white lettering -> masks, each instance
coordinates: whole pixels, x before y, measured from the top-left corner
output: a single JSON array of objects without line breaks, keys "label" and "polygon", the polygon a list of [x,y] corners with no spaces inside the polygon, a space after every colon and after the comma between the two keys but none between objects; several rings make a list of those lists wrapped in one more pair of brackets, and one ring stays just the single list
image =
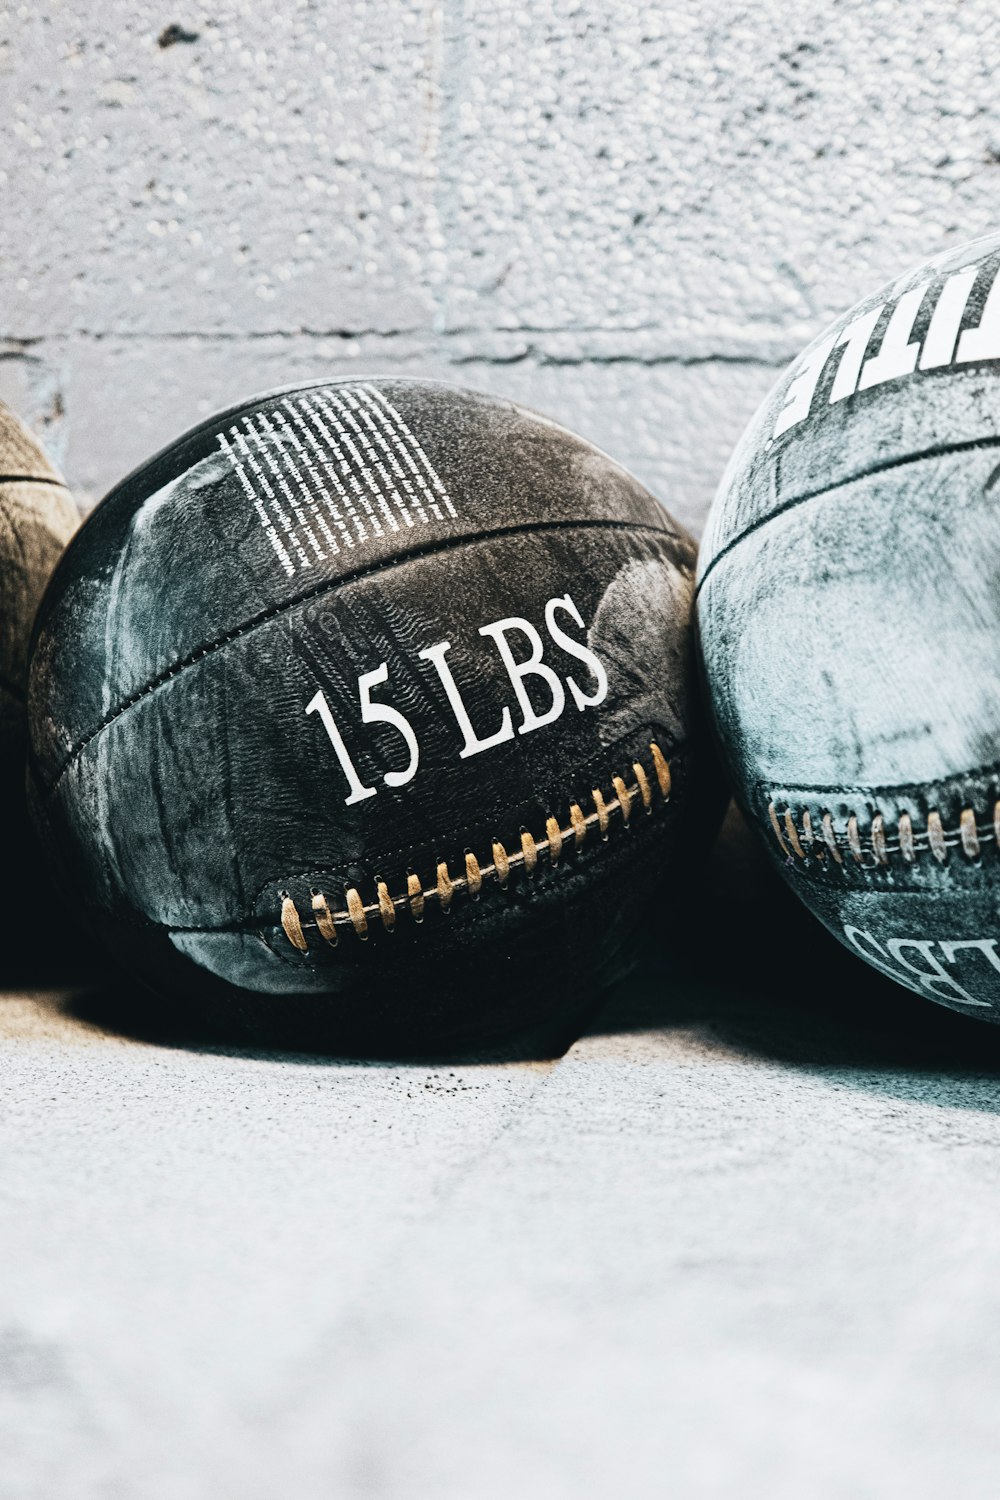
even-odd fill
[{"label": "white lettering", "polygon": [[883,337],[879,353],[866,361],[859,378],[857,389],[861,390],[912,373],[915,368],[921,341],[910,341],[910,333],[926,291],[926,282],[907,292],[900,298],[893,311]]},{"label": "white lettering", "polygon": [[975,939],[952,941],[941,941],[940,946],[944,955],[946,962],[953,963],[955,953],[961,949],[973,949],[982,953],[994,969],[1000,972],[1000,957],[997,953],[997,943],[995,939],[981,938]]},{"label": "white lettering", "polygon": [[419,749],[417,739],[409,722],[400,712],[388,705],[374,702],[370,698],[371,687],[387,682],[388,677],[388,664],[383,662],[380,667],[359,677],[358,684],[362,723],[386,722],[396,729],[406,744],[410,757],[407,767],[402,771],[387,771],[382,778],[386,785],[397,787],[407,784],[415,775],[419,760]]},{"label": "white lettering", "polygon": [[556,611],[560,609],[569,615],[579,627],[584,628],[584,622],[570,596],[566,595],[549,600],[545,608],[545,623],[554,642],[569,654],[584,663],[594,677],[596,685],[594,692],[590,695],[585,694],[571,676],[567,676],[567,685],[578,709],[582,711],[587,706],[596,706],[604,700],[608,691],[608,677],[603,665],[595,654],[587,647],[569,637],[555,621]]},{"label": "white lettering", "polygon": [[831,405],[854,394],[870,337],[884,308],[884,304],[880,304],[868,312],[860,316],[846,327],[836,342],[838,346],[843,345],[844,349],[831,390],[829,400]]},{"label": "white lettering", "polygon": [[[884,950],[871,933],[857,927],[845,924],[844,933],[851,945],[869,962],[882,969],[892,977],[908,985],[910,981],[890,965]],[[877,950],[876,955],[866,951],[862,942],[868,943]]]},{"label": "white lettering", "polygon": [[[587,693],[571,675],[564,680],[543,660],[544,640],[530,620],[512,616],[479,628],[479,635],[493,639],[510,681],[522,717],[517,732],[524,735],[558,720],[566,705],[566,686],[579,710],[602,703],[609,690],[608,674],[595,652],[566,633],[556,618],[561,610],[585,633],[585,621],[568,593],[548,600],[544,608],[545,622],[554,643],[585,666],[594,680],[592,690]],[[477,732],[447,659],[452,644],[446,639],[416,653],[434,667],[463,739],[459,758],[475,756],[513,739],[515,732],[511,706],[501,705],[499,727],[487,735]],[[386,786],[402,787],[414,779],[421,761],[418,737],[409,719],[393,707],[372,698],[373,690],[389,682],[389,664],[385,662],[358,677],[357,686],[361,724],[387,724],[399,734],[409,754],[404,769],[386,771],[381,778]],[[348,805],[377,795],[375,788],[364,785],[322,690],[315,694],[305,709],[306,714],[318,713],[349,785]],[[551,699],[542,710],[536,708],[525,685],[530,676],[542,680]],[[517,632],[528,641],[527,659],[517,660],[509,637]]]},{"label": "white lettering", "polygon": [[346,806],[376,795],[376,789],[364,786],[360,779],[323,692],[318,690],[305,709],[305,714],[318,713],[334,749],[350,788],[350,794],[345,800]]},{"label": "white lettering", "polygon": [[464,744],[459,758],[465,758],[481,753],[514,737],[510,708],[503,706],[500,729],[492,735],[482,738],[478,736],[472,724],[449,666],[444,659],[450,648],[450,641],[443,641],[430,648],[420,651],[418,656],[431,662],[437,671],[448,700],[464,738]]},{"label": "white lettering", "polygon": [[[522,721],[518,729],[519,734],[526,734],[553,722],[562,714],[565,704],[565,692],[561,681],[554,671],[542,661],[544,646],[539,633],[528,620],[518,617],[510,617],[480,628],[479,635],[493,637],[503,660],[515,692],[522,715]],[[524,685],[524,679],[529,676],[540,677],[547,685],[552,697],[552,702],[543,714],[536,713]],[[515,630],[527,637],[531,650],[530,656],[523,662],[516,661],[506,635]]]},{"label": "white lettering", "polygon": [[[974,1005],[987,1005],[987,1002],[977,1001],[949,975],[931,951],[934,946],[933,940],[903,939],[894,938],[887,941],[886,946],[890,956],[918,979],[921,988],[938,998],[944,998],[939,986],[944,985],[947,991],[961,999],[964,1003]],[[920,954],[929,966],[925,969],[919,968],[904,956],[904,949],[913,950]]]},{"label": "white lettering", "polygon": [[1000,265],[998,267],[984,305],[979,325],[962,333],[955,358],[957,363],[996,358],[1000,355]]},{"label": "white lettering", "polygon": [[778,415],[772,432],[775,439],[808,415],[814,394],[824,367],[836,341],[832,335],[821,342],[811,353],[806,355],[789,384],[785,403]]},{"label": "white lettering", "polygon": [[948,278],[943,287],[931,317],[918,366],[923,370],[942,367],[951,364],[961,321],[979,268],[973,266],[964,268]]},{"label": "white lettering", "polygon": [[[905,939],[888,939],[884,949],[870,932],[845,924],[844,933],[849,942],[865,959],[909,988],[918,988],[935,999],[949,998],[937,986],[944,985],[953,998],[957,998],[964,1004],[991,1009],[989,1002],[975,999],[947,973],[931,951],[935,945],[933,940]],[[941,941],[939,945],[947,963],[952,963],[957,950],[971,948],[982,952],[999,972],[1000,960],[996,953],[996,941],[991,939]],[[916,950],[926,962],[926,968],[918,967],[903,954],[903,949]],[[903,968],[894,967],[890,959]],[[866,944],[876,952],[866,950]]]}]

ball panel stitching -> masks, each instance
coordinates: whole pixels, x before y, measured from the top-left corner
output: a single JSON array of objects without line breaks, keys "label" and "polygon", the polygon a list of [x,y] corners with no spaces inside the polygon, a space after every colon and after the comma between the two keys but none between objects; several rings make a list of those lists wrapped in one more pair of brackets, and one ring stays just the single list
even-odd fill
[{"label": "ball panel stitching", "polygon": [[275,619],[323,595],[372,575],[424,557],[513,535],[585,530],[608,530],[651,537],[658,540],[677,540],[675,534],[665,529],[609,519],[585,521],[532,522],[445,540],[369,564],[335,579],[328,579],[293,599],[271,606],[225,634],[192,650],[183,658],[157,674],[115,708],[109,711],[95,727],[73,743],[42,796],[48,798],[53,794],[63,776],[90,743],[127,712],[190,667]]},{"label": "ball panel stitching", "polygon": [[868,869],[886,868],[893,856],[899,855],[905,864],[914,865],[923,854],[931,854],[938,863],[945,864],[952,849],[960,849],[971,864],[981,859],[982,843],[993,844],[1000,850],[1000,802],[999,798],[994,804],[988,820],[980,820],[971,806],[963,807],[957,826],[946,829],[939,810],[928,811],[925,831],[915,829],[912,813],[900,812],[895,834],[889,833],[889,826],[881,813],[874,814],[866,834],[862,834],[857,813],[849,813],[843,831],[835,828],[831,812],[824,810],[819,814],[823,833],[816,833],[810,811],[802,808],[798,824],[790,807],[780,811],[773,799],[767,806],[768,821],[777,844],[788,863],[804,862],[811,858],[822,860],[829,854],[841,867],[848,863]]},{"label": "ball panel stitching", "polygon": [[[442,911],[448,911],[456,895],[467,893],[473,901],[479,898],[484,882],[494,878],[501,888],[506,886],[512,873],[522,869],[527,879],[534,874],[543,855],[553,869],[559,861],[566,841],[572,839],[577,850],[583,846],[589,833],[596,829],[607,842],[613,816],[620,813],[622,828],[629,829],[634,798],[640,801],[647,816],[653,812],[654,799],[649,775],[637,759],[630,768],[634,779],[630,785],[617,773],[610,778],[615,794],[607,795],[595,786],[590,794],[595,810],[585,814],[576,799],[569,802],[565,825],[552,817],[547,820],[545,837],[537,838],[525,828],[519,832],[520,847],[510,850],[498,839],[492,840],[491,861],[482,864],[471,851],[466,851],[464,874],[452,876],[446,861],[438,861],[434,882],[426,887],[412,871],[408,876],[406,892],[392,897],[385,882],[376,878],[377,900],[365,903],[356,885],[345,886],[345,908],[331,911],[328,893],[318,889],[311,890],[313,918],[304,920],[288,890],[280,892],[280,925],[289,943],[301,953],[309,952],[308,933],[316,933],[331,946],[337,946],[340,929],[352,929],[363,942],[369,937],[369,921],[379,919],[385,931],[393,931],[398,914],[407,912],[418,925],[424,919],[427,903],[436,901]],[[653,777],[663,806],[670,800],[673,780],[669,762],[655,740],[649,745]]]},{"label": "ball panel stitching", "polygon": [[770,523],[789,511],[809,501],[831,494],[850,485],[904,466],[964,452],[1000,447],[1000,437],[971,439],[951,444],[937,444],[918,452],[890,459],[853,474],[845,476],[832,484],[791,497],[758,518],[735,536],[730,538],[708,561],[696,583],[695,594],[696,598],[718,564],[742,542]]}]

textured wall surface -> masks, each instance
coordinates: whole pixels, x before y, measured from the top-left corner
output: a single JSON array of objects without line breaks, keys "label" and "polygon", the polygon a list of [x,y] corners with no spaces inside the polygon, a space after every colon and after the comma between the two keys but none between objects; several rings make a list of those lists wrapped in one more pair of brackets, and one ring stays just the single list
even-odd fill
[{"label": "textured wall surface", "polygon": [[[147,1035],[142,994],[43,990],[37,954],[17,956],[25,994],[0,975],[0,1500],[608,1500],[941,1500],[994,1500],[998,1488],[1000,1033],[935,1008],[862,970],[740,858],[701,896],[706,923],[680,960],[661,954],[562,1055],[384,1066],[212,1050]],[[605,446],[697,529],[732,443],[779,366],[836,311],[897,270],[1000,221],[1000,20],[989,0],[787,0],[636,5],[596,0],[508,7],[486,0],[284,0],[284,4],[35,0],[0,14],[0,394],[35,423],[87,507],[154,449],[212,410],[279,382],[358,371],[440,375],[530,402]]]},{"label": "textured wall surface", "polygon": [[1000,214],[1000,95],[993,78],[1000,23],[988,0],[739,5],[723,0],[656,6],[576,0],[517,9],[493,2],[295,0],[279,5],[62,1],[9,7],[0,28],[0,177],[5,207],[0,226],[0,391],[43,427],[85,504],[196,418],[265,386],[338,371],[433,373],[519,397],[581,430],[635,470],[678,515],[698,525],[729,448],[775,371],[829,315],[902,267],[994,224]]}]

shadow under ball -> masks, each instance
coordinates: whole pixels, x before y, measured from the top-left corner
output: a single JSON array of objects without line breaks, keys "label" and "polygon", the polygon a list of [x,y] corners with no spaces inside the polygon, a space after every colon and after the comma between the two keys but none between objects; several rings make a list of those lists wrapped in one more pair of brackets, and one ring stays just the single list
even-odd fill
[{"label": "shadow under ball", "polygon": [[818,337],[778,382],[749,427],[727,469],[711,512],[699,560],[697,627],[715,723],[739,800],[793,888],[834,934],[874,967],[928,998],[986,1020],[1000,1017],[1000,238],[996,234],[942,254],[861,302]]},{"label": "shadow under ball", "polygon": [[[38,604],[61,553],[79,522],[79,514],[62,478],[31,433],[7,407],[0,403],[0,790],[3,802],[4,845],[10,869],[36,894],[27,905],[30,910],[37,904],[37,875],[34,842],[27,820],[24,786],[27,741],[26,724],[27,668],[29,641]],[[15,919],[22,934],[27,917],[22,913]]]},{"label": "shadow under ball", "polygon": [[222,414],[189,433],[113,491],[81,529],[44,600],[33,653],[30,702],[32,803],[52,860],[111,948],[153,987],[210,1013],[234,1013],[249,1035],[379,1049],[478,1040],[580,1005],[630,965],[644,924],[665,922],[718,801],[702,758],[692,685],[694,544],[635,480],[584,440],[514,404],[439,384],[395,378],[322,383],[273,393]]}]

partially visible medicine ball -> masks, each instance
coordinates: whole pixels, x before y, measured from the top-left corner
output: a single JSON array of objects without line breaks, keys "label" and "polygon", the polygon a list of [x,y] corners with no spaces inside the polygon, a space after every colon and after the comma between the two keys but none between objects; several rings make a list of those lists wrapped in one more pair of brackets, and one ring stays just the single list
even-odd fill
[{"label": "partially visible medicine ball", "polygon": [[94,512],[67,553],[42,608],[31,669],[31,788],[50,859],[112,949],[159,991],[234,1011],[249,1034],[388,1048],[479,1040],[581,1003],[630,964],[645,928],[669,924],[692,859],[708,842],[717,799],[701,746],[692,689],[694,544],[635,480],[583,439],[512,403],[430,382],[394,378],[329,382],[271,393],[203,423],[125,481]]},{"label": "partially visible medicine ball", "polygon": [[[8,408],[0,402],[0,800],[8,865],[25,879],[25,868],[34,869],[34,841],[28,828],[24,788],[26,747],[26,704],[28,647],[37,607],[57,561],[80,519],[65,483],[30,432]],[[8,911],[5,921],[22,927],[27,914]]]},{"label": "partially visible medicine ball", "polygon": [[942,253],[864,300],[821,334],[784,375],[758,412],[729,465],[712,510],[699,560],[699,632],[716,725],[741,803],[796,893],[855,954],[919,994],[976,1017],[1000,1021],[1000,234]]}]

